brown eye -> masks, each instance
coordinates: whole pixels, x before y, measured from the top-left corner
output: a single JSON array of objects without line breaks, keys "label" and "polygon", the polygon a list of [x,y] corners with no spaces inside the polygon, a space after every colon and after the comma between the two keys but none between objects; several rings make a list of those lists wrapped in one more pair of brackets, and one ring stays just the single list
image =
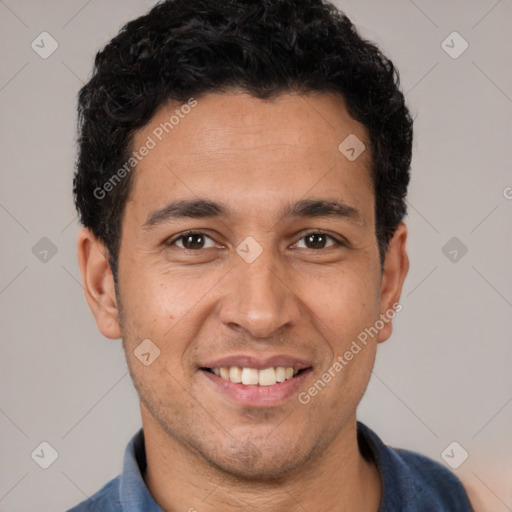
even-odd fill
[{"label": "brown eye", "polygon": [[[203,233],[197,232],[199,233],[186,233],[181,235],[172,242],[171,241],[170,245],[175,245],[181,248],[188,250],[198,250],[206,248],[215,247],[213,240],[208,236]],[[205,245],[209,239],[211,241],[210,245]]]},{"label": "brown eye", "polygon": [[[305,248],[310,249],[318,250],[319,249],[324,249],[331,246],[336,245],[342,245],[329,235],[319,232],[317,233],[311,233],[301,238],[301,242],[303,239],[304,241]],[[329,239],[333,242],[329,245],[325,245],[328,243]]]}]

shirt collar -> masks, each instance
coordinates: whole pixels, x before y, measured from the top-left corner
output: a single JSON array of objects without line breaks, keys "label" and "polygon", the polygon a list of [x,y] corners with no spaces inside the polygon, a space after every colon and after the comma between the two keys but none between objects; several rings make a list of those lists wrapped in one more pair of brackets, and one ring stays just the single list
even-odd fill
[{"label": "shirt collar", "polygon": [[[382,496],[380,510],[398,510],[403,500],[408,501],[414,498],[421,490],[406,478],[407,472],[407,467],[397,454],[383,443],[381,439],[369,428],[361,422],[357,422],[357,429],[359,448],[363,456],[367,459],[373,459],[377,465],[382,481]],[[141,428],[133,437],[126,447],[124,456],[123,471],[120,477],[119,492],[119,498],[122,512],[132,512],[136,510],[143,510],[147,512],[164,512],[153,499],[145,483],[143,476],[147,467],[143,429]]]},{"label": "shirt collar", "polygon": [[126,447],[124,456],[123,471],[120,477],[119,492],[119,500],[121,504],[121,510],[124,512],[132,512],[136,510],[147,512],[164,512],[154,500],[149,491],[143,478],[146,468],[146,458],[143,429],[141,428],[133,437]]},{"label": "shirt collar", "polygon": [[358,421],[357,426],[358,443],[360,451],[366,459],[373,459],[378,469],[381,478],[382,486],[382,493],[379,511],[396,510],[405,510],[404,506],[416,499],[422,490],[413,479],[409,477],[410,469],[400,457],[395,450],[385,445],[378,435],[365,425]]}]

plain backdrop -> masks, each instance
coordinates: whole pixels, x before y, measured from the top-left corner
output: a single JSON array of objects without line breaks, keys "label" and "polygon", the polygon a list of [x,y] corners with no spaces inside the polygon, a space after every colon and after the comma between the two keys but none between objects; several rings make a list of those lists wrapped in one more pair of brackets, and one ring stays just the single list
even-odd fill
[{"label": "plain backdrop", "polygon": [[[446,465],[446,447],[453,463],[469,457],[454,471],[467,485],[479,510],[501,512],[512,511],[512,271],[512,142],[511,0],[391,0],[337,1],[367,39],[375,40],[400,69],[402,86],[416,123],[408,215],[410,268],[392,338],[379,347],[374,374],[359,410],[359,418],[377,432],[387,444],[417,450]],[[71,193],[75,156],[76,94],[91,73],[94,55],[129,20],[144,13],[154,2],[141,0],[0,0],[0,30],[3,63],[0,71],[1,153],[0,223],[1,227],[0,306],[1,310],[0,405],[1,453],[0,510],[4,512],[65,510],[90,495],[121,471],[124,446],[141,425],[137,397],[129,376],[120,341],[106,340],[97,330],[81,287],[76,255],[76,236],[79,228]],[[39,466],[36,453],[51,451],[48,442],[58,457],[47,470]],[[40,55],[57,44],[58,48],[45,59]]]}]

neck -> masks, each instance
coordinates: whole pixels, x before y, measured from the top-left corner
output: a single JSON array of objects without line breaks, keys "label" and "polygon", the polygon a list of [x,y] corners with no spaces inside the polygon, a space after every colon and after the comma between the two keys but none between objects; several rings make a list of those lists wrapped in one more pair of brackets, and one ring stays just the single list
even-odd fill
[{"label": "neck", "polygon": [[367,512],[378,512],[381,495],[381,481],[376,464],[364,460],[358,448],[355,415],[345,426],[332,444],[319,456],[305,465],[277,479],[261,481],[242,479],[214,467],[200,456],[183,446],[162,430],[146,410],[142,412],[147,464],[147,469],[144,478],[149,491],[162,509],[168,511],[211,512],[222,510],[227,512],[239,511],[242,503],[244,511],[275,512],[302,512],[306,510],[312,512],[346,512],[355,510]]}]

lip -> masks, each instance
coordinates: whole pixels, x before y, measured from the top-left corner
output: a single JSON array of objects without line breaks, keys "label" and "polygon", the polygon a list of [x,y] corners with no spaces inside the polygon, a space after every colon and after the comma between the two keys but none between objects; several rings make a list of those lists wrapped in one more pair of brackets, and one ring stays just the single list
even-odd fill
[{"label": "lip", "polygon": [[292,367],[295,369],[301,370],[312,367],[312,362],[304,359],[287,355],[277,354],[264,356],[260,355],[257,356],[249,354],[239,354],[235,355],[225,356],[201,365],[200,368],[216,368],[237,366],[241,368],[251,368],[259,370],[271,367]]},{"label": "lip", "polygon": [[[202,368],[199,371],[217,391],[221,393],[238,404],[247,407],[274,407],[282,404],[293,395],[295,395],[306,379],[312,371],[312,368],[306,366],[303,372],[292,378],[283,382],[270,386],[246,385],[231,382],[220,377]],[[260,369],[274,365],[270,364],[269,366],[262,366]],[[280,364],[276,366],[287,366]],[[256,366],[247,366],[254,368]]]}]

